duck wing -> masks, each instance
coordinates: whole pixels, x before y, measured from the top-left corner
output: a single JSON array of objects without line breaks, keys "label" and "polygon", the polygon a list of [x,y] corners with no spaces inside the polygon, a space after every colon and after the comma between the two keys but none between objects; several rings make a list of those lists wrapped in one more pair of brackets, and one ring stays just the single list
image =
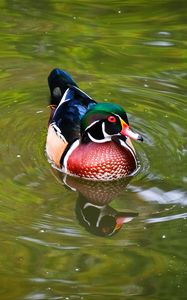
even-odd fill
[{"label": "duck wing", "polygon": [[69,143],[80,137],[80,121],[81,119],[87,111],[89,109],[93,106],[96,105],[96,101],[91,98],[85,93],[76,86],[70,85],[69,84],[69,88],[65,92],[59,104],[56,109],[54,114],[51,120],[51,124],[55,130],[61,134],[65,139]]}]

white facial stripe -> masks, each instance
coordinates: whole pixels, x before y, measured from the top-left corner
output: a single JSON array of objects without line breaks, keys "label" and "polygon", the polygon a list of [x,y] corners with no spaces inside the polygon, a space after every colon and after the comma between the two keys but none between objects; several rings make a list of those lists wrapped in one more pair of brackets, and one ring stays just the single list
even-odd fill
[{"label": "white facial stripe", "polygon": [[[111,141],[111,136],[107,135],[106,131],[105,130],[105,125],[103,121],[102,125],[102,129],[104,137],[104,139],[96,139],[88,132],[87,131],[88,136],[90,139],[92,141],[96,143],[101,143]],[[92,127],[92,126],[100,121],[101,120],[98,120],[92,123],[92,124],[87,127],[85,131]]]},{"label": "white facial stripe", "polygon": [[109,136],[111,140],[111,135],[108,135],[105,130],[105,122],[103,122],[102,125],[102,131],[105,138],[109,138]]},{"label": "white facial stripe", "polygon": [[110,136],[103,139],[98,140],[92,137],[92,136],[88,131],[88,136],[90,139],[92,141],[96,143],[102,143],[106,142],[111,141],[111,137]]},{"label": "white facial stripe", "polygon": [[[95,139],[88,131],[88,135],[91,141],[98,143],[101,143],[111,141],[111,137],[114,136],[119,135],[117,134],[110,135],[108,134],[107,133],[105,129],[105,123],[103,120],[102,126],[102,130],[104,138],[105,139]],[[85,131],[86,131],[101,120],[97,120],[95,121],[86,128]],[[112,114],[119,118],[120,122],[121,120],[123,121],[119,115],[114,113]]]},{"label": "white facial stripe", "polygon": [[121,118],[118,114],[114,113],[113,114],[119,118],[120,120]]},{"label": "white facial stripe", "polygon": [[126,123],[124,124],[127,124],[129,126],[119,115],[114,113],[114,115],[118,117],[121,123],[124,122]]},{"label": "white facial stripe", "polygon": [[95,121],[88,126],[85,130],[85,131],[90,128],[95,124],[99,122],[101,120],[97,120]]},{"label": "white facial stripe", "polygon": [[121,121],[124,122],[124,121],[119,115],[114,113],[114,115],[118,117],[120,121],[121,123]]},{"label": "white facial stripe", "polygon": [[[95,124],[102,120],[97,120],[90,124],[88,127],[86,127],[85,131],[94,125]],[[105,131],[105,127],[103,128],[103,124],[102,124],[103,134],[106,133],[107,136],[109,135],[106,133],[106,131]],[[118,114],[112,113],[116,116],[121,120],[121,117]],[[104,122],[103,123],[104,123]],[[104,125],[105,126],[105,125]]]}]

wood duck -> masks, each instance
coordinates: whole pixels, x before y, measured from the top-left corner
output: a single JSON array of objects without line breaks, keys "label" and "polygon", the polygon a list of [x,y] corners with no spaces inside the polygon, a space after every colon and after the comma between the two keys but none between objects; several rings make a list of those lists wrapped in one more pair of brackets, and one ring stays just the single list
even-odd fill
[{"label": "wood duck", "polygon": [[130,129],[128,119],[126,113],[122,107],[116,104],[108,103],[98,103],[79,88],[76,83],[70,75],[60,69],[56,68],[49,74],[48,81],[51,94],[51,98],[50,103],[51,113],[48,126],[48,131],[46,145],[46,152],[49,159],[55,167],[67,174],[91,180],[100,180],[105,181],[112,180],[116,180],[132,174],[137,170],[138,165],[135,151],[129,138],[143,142],[142,136]]}]

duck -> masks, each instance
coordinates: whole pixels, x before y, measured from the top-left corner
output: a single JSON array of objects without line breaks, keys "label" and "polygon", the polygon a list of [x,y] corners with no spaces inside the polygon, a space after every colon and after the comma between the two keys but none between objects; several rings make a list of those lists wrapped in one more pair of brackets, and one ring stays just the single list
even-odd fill
[{"label": "duck", "polygon": [[117,180],[134,174],[138,168],[138,162],[136,153],[131,141],[131,139],[138,141],[143,141],[142,135],[134,131],[130,128],[128,118],[126,113],[122,106],[114,103],[104,102],[99,102],[92,98],[79,88],[76,82],[69,73],[59,68],[55,68],[50,73],[48,77],[48,83],[50,91],[50,101],[49,106],[51,110],[48,124],[48,128],[46,142],[46,154],[52,166],[68,175],[90,180],[97,180],[102,181]]}]

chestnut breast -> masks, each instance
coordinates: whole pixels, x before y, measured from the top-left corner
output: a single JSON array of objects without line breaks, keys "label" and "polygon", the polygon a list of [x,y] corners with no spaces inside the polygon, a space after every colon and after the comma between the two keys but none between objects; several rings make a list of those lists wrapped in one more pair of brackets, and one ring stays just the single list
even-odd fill
[{"label": "chestnut breast", "polygon": [[129,150],[125,148],[113,141],[102,143],[96,143],[92,142],[87,144],[80,144],[70,155],[67,162],[67,169],[69,173],[82,177],[90,179],[105,180],[112,180],[121,178],[126,176],[132,173],[136,168],[136,163],[135,159],[133,155]]}]

